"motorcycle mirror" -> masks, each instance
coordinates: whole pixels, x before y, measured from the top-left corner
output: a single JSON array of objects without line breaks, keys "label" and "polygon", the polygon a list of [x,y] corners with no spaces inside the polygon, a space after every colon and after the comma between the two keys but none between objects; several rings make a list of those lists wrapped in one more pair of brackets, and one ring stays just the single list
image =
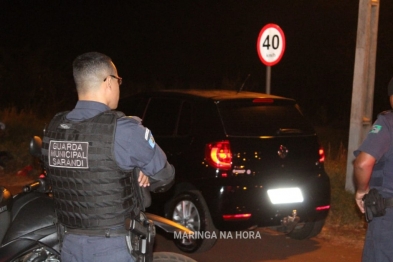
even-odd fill
[{"label": "motorcycle mirror", "polygon": [[36,157],[41,157],[41,155],[42,141],[40,137],[36,136],[35,136],[31,139],[30,144],[30,154]]}]

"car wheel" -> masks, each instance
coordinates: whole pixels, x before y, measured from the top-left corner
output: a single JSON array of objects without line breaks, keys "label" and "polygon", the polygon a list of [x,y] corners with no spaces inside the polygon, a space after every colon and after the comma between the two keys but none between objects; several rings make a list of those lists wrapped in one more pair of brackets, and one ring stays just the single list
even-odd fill
[{"label": "car wheel", "polygon": [[323,220],[319,220],[310,222],[299,223],[295,228],[294,230],[287,234],[290,238],[300,240],[307,239],[318,235],[321,231],[324,225],[325,221],[324,218]]},{"label": "car wheel", "polygon": [[174,243],[181,251],[189,253],[202,252],[209,250],[216,243],[218,236],[218,231],[214,226],[207,206],[201,194],[197,191],[189,191],[181,193],[172,199],[167,217],[193,231],[197,232],[199,234],[194,238],[174,239]]}]

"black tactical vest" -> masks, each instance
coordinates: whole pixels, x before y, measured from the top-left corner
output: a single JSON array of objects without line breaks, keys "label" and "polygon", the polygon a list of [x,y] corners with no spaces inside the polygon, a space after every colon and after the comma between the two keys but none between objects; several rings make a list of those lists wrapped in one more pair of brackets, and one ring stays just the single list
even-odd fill
[{"label": "black tactical vest", "polygon": [[124,114],[113,111],[107,111],[89,119],[79,122],[70,121],[66,119],[67,112],[57,114],[50,123],[44,134],[42,149],[43,160],[47,171],[47,175],[54,194],[56,214],[59,222],[70,228],[81,228],[85,229],[106,228],[118,225],[123,225],[125,218],[138,216],[141,204],[138,192],[138,184],[131,171],[126,171],[119,168],[115,160],[114,151],[114,138],[116,126],[116,120]]}]

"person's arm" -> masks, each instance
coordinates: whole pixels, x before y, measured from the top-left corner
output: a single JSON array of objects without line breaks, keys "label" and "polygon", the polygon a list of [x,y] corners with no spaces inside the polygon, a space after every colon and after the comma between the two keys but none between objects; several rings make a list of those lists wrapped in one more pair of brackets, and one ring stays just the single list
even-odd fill
[{"label": "person's arm", "polygon": [[142,173],[144,172],[140,171],[139,172],[138,180],[139,186],[143,187],[147,187],[150,186],[149,179],[149,177]]},{"label": "person's arm", "polygon": [[155,192],[163,192],[169,189],[172,185],[174,181],[175,175],[175,168],[168,162],[166,162],[165,166],[158,172],[148,179],[150,179],[150,191]]},{"label": "person's arm", "polygon": [[355,199],[358,206],[361,212],[363,213],[365,212],[364,207],[364,203],[362,199],[364,195],[368,193],[369,189],[369,183],[374,165],[375,165],[376,160],[373,156],[369,154],[361,151],[354,161],[354,170],[355,180],[357,191],[356,189]]},{"label": "person's arm", "polygon": [[[151,182],[153,183],[152,187],[155,188],[159,186],[157,185],[166,185],[170,183],[174,180],[175,172],[173,165],[172,165],[167,162],[163,169],[162,169],[152,177],[150,177]],[[138,180],[140,186],[142,187],[146,187],[150,186],[149,176],[147,176],[141,171],[139,171],[139,175]]]},{"label": "person's arm", "polygon": [[161,191],[163,187],[167,187],[173,181],[175,170],[173,166],[168,162],[164,152],[155,141],[149,129],[148,129],[142,125],[140,119],[136,117],[125,117],[118,120],[117,128],[115,137],[117,142],[115,146],[116,159],[120,167],[126,169],[138,167],[140,170],[138,177],[139,186],[146,187],[150,185],[150,190],[154,191],[157,187]]}]

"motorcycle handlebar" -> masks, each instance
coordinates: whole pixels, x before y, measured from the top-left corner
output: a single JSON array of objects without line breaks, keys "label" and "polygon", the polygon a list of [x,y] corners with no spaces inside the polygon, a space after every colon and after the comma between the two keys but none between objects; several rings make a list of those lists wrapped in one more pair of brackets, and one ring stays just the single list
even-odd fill
[{"label": "motorcycle handlebar", "polygon": [[45,190],[46,186],[46,184],[44,180],[42,179],[38,179],[38,180],[30,184],[24,186],[23,188],[23,192],[30,192],[38,190],[43,191],[41,190]]}]

